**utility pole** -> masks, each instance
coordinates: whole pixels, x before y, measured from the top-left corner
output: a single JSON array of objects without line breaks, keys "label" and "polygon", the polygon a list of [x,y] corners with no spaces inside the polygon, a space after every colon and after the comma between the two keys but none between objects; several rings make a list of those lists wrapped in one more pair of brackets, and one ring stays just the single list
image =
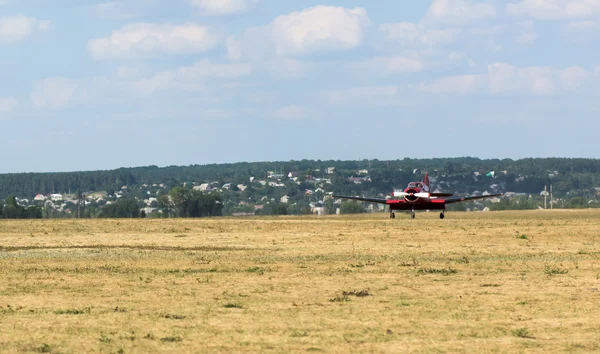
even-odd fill
[{"label": "utility pole", "polygon": [[544,192],[544,209],[547,209],[547,185],[545,185]]},{"label": "utility pole", "polygon": [[77,218],[81,218],[81,213],[82,203],[84,203],[85,196],[78,188],[77,195],[77,200],[78,198],[77,205]]},{"label": "utility pole", "polygon": [[551,211],[553,208],[553,188],[551,183],[550,187],[550,191],[551,205]]}]

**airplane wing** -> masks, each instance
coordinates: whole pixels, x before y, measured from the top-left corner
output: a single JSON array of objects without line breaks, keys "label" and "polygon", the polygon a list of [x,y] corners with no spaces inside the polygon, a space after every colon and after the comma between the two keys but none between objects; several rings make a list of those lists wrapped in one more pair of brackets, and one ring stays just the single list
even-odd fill
[{"label": "airplane wing", "polygon": [[433,197],[450,197],[454,195],[453,193],[430,193],[430,196]]},{"label": "airplane wing", "polygon": [[337,195],[333,195],[331,196],[335,198],[348,199],[366,202],[375,203],[387,204],[387,200],[385,199],[367,198],[359,197],[345,196]]},{"label": "airplane wing", "polygon": [[465,197],[460,197],[458,196],[445,199],[446,204],[469,201],[473,200],[489,198],[502,196],[504,194],[494,194],[485,196]]}]

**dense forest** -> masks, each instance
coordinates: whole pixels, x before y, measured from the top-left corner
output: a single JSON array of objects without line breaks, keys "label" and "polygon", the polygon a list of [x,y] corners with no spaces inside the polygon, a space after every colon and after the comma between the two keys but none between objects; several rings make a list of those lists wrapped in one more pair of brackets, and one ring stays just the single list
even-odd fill
[{"label": "dense forest", "polygon": [[[159,167],[151,166],[101,171],[50,173],[0,174],[0,200],[15,196],[21,205],[21,200],[31,200],[36,196],[60,193],[65,195],[103,193],[110,206],[103,211],[94,204],[88,207],[85,215],[92,217],[145,217],[141,207],[151,206],[171,216],[190,216],[229,215],[236,212],[244,212],[280,214],[310,212],[316,203],[325,204],[324,196],[330,193],[371,196],[382,196],[390,193],[394,188],[403,188],[409,181],[420,180],[424,172],[429,172],[433,183],[433,188],[462,195],[478,192],[509,192],[533,195],[537,201],[529,206],[539,205],[539,193],[552,184],[555,196],[571,207],[594,207],[600,184],[600,159],[565,158],[493,159],[463,158],[422,159],[339,161],[303,160],[297,161],[263,162]],[[172,205],[174,195],[170,192],[177,187],[184,188],[177,193],[184,193],[189,202],[175,206],[157,202],[143,203],[150,196],[158,198],[168,196]],[[209,182],[213,202],[204,201],[196,187]],[[58,217],[55,209],[45,208],[44,217]],[[503,208],[517,207],[509,203]],[[282,196],[290,200],[282,203]],[[120,203],[110,203],[111,198]],[[5,202],[4,210],[10,204]],[[40,215],[36,208],[35,215]]]},{"label": "dense forest", "polygon": [[[511,191],[529,193],[536,192],[551,181],[548,174],[557,171],[554,188],[559,193],[565,193],[571,190],[600,186],[600,159],[537,158],[516,160],[506,159],[482,159],[467,157],[463,158],[409,159],[386,161],[373,160],[351,161],[333,161],[309,160],[278,162],[265,162],[178,166],[159,167],[153,166],[115,169],[117,170],[52,173],[30,173],[0,174],[0,199],[11,195],[32,197],[38,194],[61,193],[70,193],[80,190],[90,191],[109,190],[117,190],[124,186],[163,183],[171,187],[177,186],[184,182],[216,181],[235,184],[246,183],[250,177],[265,178],[268,170],[287,175],[291,171],[325,177],[328,166],[336,169],[335,177],[344,177],[362,169],[367,169],[373,182],[371,187],[376,190],[387,191],[394,187],[402,186],[415,177],[412,172],[416,169],[444,174],[450,177],[461,176],[470,177],[474,171],[508,171],[511,176],[527,176],[527,183],[515,183],[505,187]],[[469,186],[465,184],[462,188],[465,192]]]}]

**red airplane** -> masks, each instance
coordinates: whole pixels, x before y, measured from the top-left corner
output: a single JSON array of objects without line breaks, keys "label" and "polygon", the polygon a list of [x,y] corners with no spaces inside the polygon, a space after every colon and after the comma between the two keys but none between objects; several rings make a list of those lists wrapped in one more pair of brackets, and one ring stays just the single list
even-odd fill
[{"label": "red airplane", "polygon": [[334,198],[348,199],[374,203],[386,204],[389,208],[390,218],[395,218],[395,211],[411,211],[411,218],[415,219],[415,210],[441,210],[440,219],[444,219],[446,210],[446,205],[454,203],[501,196],[503,194],[496,194],[483,196],[465,197],[455,196],[450,193],[430,193],[430,182],[427,172],[421,182],[410,182],[404,191],[393,191],[393,197],[403,197],[403,199],[382,199],[368,198],[333,195]]}]

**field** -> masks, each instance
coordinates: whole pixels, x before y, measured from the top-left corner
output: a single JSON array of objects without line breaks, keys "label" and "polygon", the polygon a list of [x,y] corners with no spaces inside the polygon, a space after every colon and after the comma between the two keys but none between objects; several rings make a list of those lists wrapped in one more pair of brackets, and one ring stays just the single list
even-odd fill
[{"label": "field", "polygon": [[392,221],[384,214],[352,216],[177,220],[82,220],[0,221],[0,352],[106,353],[187,352],[579,352],[600,351],[600,210],[472,213],[448,213],[446,220],[439,220],[436,213],[418,213],[415,221],[402,214]]}]

